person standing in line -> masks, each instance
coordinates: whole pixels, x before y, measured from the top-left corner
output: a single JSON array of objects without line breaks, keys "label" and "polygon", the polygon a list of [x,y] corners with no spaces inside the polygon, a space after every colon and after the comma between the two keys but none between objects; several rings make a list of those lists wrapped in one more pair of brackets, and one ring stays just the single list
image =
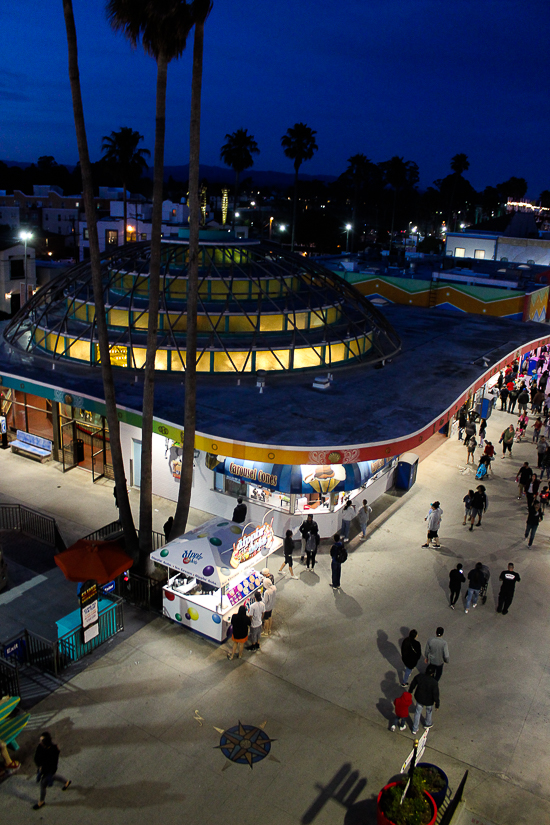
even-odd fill
[{"label": "person standing in line", "polygon": [[475,436],[472,435],[466,443],[467,449],[467,464],[471,463],[474,464],[475,462],[475,450],[477,446],[477,442]]},{"label": "person standing in line", "polygon": [[514,426],[511,424],[505,429],[501,435],[499,442],[503,444],[503,451],[502,458],[505,458],[507,450],[511,459],[512,456],[512,448],[514,440],[515,434]]},{"label": "person standing in line", "polygon": [[536,389],[532,399],[532,412],[541,413],[543,402],[544,404],[545,397],[544,393],[540,390]]},{"label": "person standing in line", "polygon": [[483,574],[484,578],[484,582],[480,590],[479,597],[483,605],[487,602],[487,593],[488,585],[490,578],[490,571],[487,565],[482,564],[481,570]]},{"label": "person standing in line", "polygon": [[402,661],[405,667],[402,680],[400,683],[402,687],[407,687],[408,682],[413,669],[415,668],[422,654],[420,643],[417,639],[417,629],[411,629],[407,637],[404,638],[401,647],[401,655]]},{"label": "person standing in line", "polygon": [[498,613],[507,614],[514,597],[515,587],[516,582],[521,581],[519,574],[514,571],[514,564],[509,562],[507,570],[501,572],[499,579],[502,583],[501,588],[499,593],[497,611]]},{"label": "person standing in line", "polygon": [[361,527],[362,533],[362,538],[366,539],[367,532],[367,528],[372,510],[368,503],[366,499],[363,501],[358,513],[358,517],[359,523]]},{"label": "person standing in line", "polygon": [[427,541],[421,547],[429,547],[431,541],[433,547],[440,548],[438,533],[443,513],[439,501],[435,501],[430,506],[430,510],[425,519],[427,523],[428,532],[427,533]]},{"label": "person standing in line", "polygon": [[514,388],[509,392],[508,401],[508,412],[513,413],[515,412],[515,408],[519,392]]},{"label": "person standing in line", "polygon": [[334,543],[331,548],[330,552],[331,560],[331,564],[332,582],[330,586],[334,589],[339,589],[341,580],[341,566],[347,559],[347,553],[341,540],[339,533],[334,533]]},{"label": "person standing in line", "polygon": [[545,452],[542,456],[541,463],[541,470],[540,477],[542,481],[545,471],[547,476],[547,480],[550,480],[550,445],[547,441],[547,448]]},{"label": "person standing in line", "polygon": [[497,386],[499,390],[501,389],[504,384],[504,376],[502,370],[501,371],[500,369],[499,374],[497,381]]},{"label": "person standing in line", "polygon": [[526,461],[518,472],[515,479],[518,485],[518,494],[517,499],[520,500],[529,486],[533,475],[533,470],[529,467],[529,463]]},{"label": "person standing in line", "polygon": [[539,439],[541,432],[543,424],[541,419],[539,416],[534,423],[533,428],[533,440],[532,438],[533,443],[537,443]]},{"label": "person standing in line", "polygon": [[482,449],[484,446],[484,442],[486,435],[487,423],[486,419],[482,419],[480,423],[478,432],[479,438],[479,444]]},{"label": "person standing in line", "polygon": [[439,686],[435,675],[435,666],[429,665],[424,673],[417,674],[411,683],[410,692],[414,694],[416,705],[412,731],[413,736],[418,732],[422,712],[425,708],[425,719],[424,728],[430,728],[433,724],[432,714],[434,705],[437,710],[440,706]]},{"label": "person standing in line", "polygon": [[466,446],[471,438],[476,435],[477,431],[474,421],[470,418],[467,423],[465,427],[465,440],[464,442]]},{"label": "person standing in line", "polygon": [[465,428],[468,421],[466,410],[464,406],[459,409],[458,415],[458,440],[463,441],[463,433]]},{"label": "person standing in line", "polygon": [[[469,531],[473,530],[474,523],[477,528],[481,525],[482,515],[485,513],[488,507],[488,498],[486,494],[486,489],[484,485],[480,484],[476,489],[472,500],[470,514],[471,512],[470,521],[471,521]],[[479,521],[475,522],[476,516]]]},{"label": "person standing in line", "polygon": [[349,537],[351,522],[355,515],[355,507],[352,503],[349,497],[348,497],[342,512],[342,530],[341,528],[342,540],[345,542],[349,542]]},{"label": "person standing in line", "polygon": [[462,563],[458,563],[455,568],[450,571],[449,576],[450,604],[450,608],[454,610],[454,606],[460,597],[462,584],[465,583],[466,579],[464,575],[463,567]]},{"label": "person standing in line", "polygon": [[301,536],[301,562],[303,562],[305,558],[307,537],[313,531],[318,533],[318,527],[317,523],[313,518],[313,514],[309,513],[299,529]]},{"label": "person standing in line", "polygon": [[260,639],[262,627],[262,621],[265,610],[265,606],[262,600],[262,595],[258,589],[254,594],[254,599],[248,609],[247,614],[251,620],[249,639],[251,644],[246,649],[250,651],[256,651],[260,650]]},{"label": "person standing in line", "polygon": [[465,508],[463,525],[466,525],[467,521],[471,518],[471,510],[472,502],[474,495],[474,490],[469,490],[467,494],[463,497],[463,503]]},{"label": "person standing in line", "polygon": [[484,455],[489,459],[489,463],[487,465],[488,473],[490,469],[490,471],[492,476],[494,476],[494,473],[492,469],[492,463],[495,457],[495,451],[492,442],[487,441],[484,450]]},{"label": "person standing in line", "polygon": [[247,512],[247,505],[243,503],[242,497],[237,497],[237,504],[233,512],[232,521],[238,524],[244,523],[246,518]]},{"label": "person standing in line", "polygon": [[271,578],[265,577],[263,580],[263,590],[262,599],[264,603],[263,625],[262,636],[271,636],[273,612],[277,589]]},{"label": "person standing in line", "polygon": [[290,572],[291,579],[297,579],[298,577],[294,575],[293,568],[293,558],[292,556],[294,548],[294,543],[292,530],[288,529],[285,534],[283,549],[284,553],[284,559],[279,571],[281,574],[287,564]]},{"label": "person standing in line", "polygon": [[173,526],[174,520],[175,519],[171,516],[170,516],[163,526],[163,530],[165,538],[165,541],[168,543],[171,531]]},{"label": "person standing in line", "polygon": [[506,411],[507,397],[508,399],[509,392],[506,386],[503,386],[500,390],[501,411]]},{"label": "person standing in line", "polygon": [[401,732],[406,729],[406,722],[409,718],[410,707],[411,707],[413,700],[412,694],[406,690],[399,697],[394,700],[395,716],[394,720],[390,727],[391,732],[396,731],[396,724]]},{"label": "person standing in line", "polygon": [[231,623],[233,630],[232,636],[233,640],[233,646],[231,654],[226,655],[230,661],[233,659],[238,649],[238,658],[242,658],[244,646],[248,639],[250,619],[247,615],[246,607],[243,603],[239,608],[237,613],[233,614],[231,618]]},{"label": "person standing in line", "polygon": [[315,566],[318,547],[320,542],[320,538],[318,530],[311,530],[306,540],[305,553],[306,551],[306,563],[307,569],[313,571]]},{"label": "person standing in line", "polygon": [[426,644],[425,653],[425,663],[432,666],[434,670],[433,674],[435,679],[439,681],[443,671],[444,664],[450,662],[448,645],[446,641],[443,637],[444,630],[441,626],[436,628],[436,636],[429,639]]},{"label": "person standing in line", "polygon": [[517,400],[519,413],[527,413],[527,406],[529,402],[530,398],[529,392],[524,385],[521,389]]},{"label": "person standing in line", "polygon": [[39,802],[33,806],[34,811],[44,807],[47,788],[52,785],[54,781],[62,783],[62,790],[66,791],[71,784],[71,780],[69,780],[57,773],[58,764],[60,752],[58,746],[53,742],[49,732],[44,732],[40,737],[39,744],[36,749],[34,757],[34,761],[38,768],[38,774],[37,778],[40,783],[40,791]]},{"label": "person standing in line", "polygon": [[468,577],[469,584],[465,604],[465,613],[467,614],[471,605],[476,608],[480,591],[484,584],[485,580],[482,569],[483,566],[481,562],[477,562],[475,567],[469,572]]},{"label": "person standing in line", "polygon": [[540,502],[535,500],[529,507],[528,515],[526,522],[525,539],[528,539],[528,546],[531,547],[537,530],[540,523],[543,519],[543,514]]}]

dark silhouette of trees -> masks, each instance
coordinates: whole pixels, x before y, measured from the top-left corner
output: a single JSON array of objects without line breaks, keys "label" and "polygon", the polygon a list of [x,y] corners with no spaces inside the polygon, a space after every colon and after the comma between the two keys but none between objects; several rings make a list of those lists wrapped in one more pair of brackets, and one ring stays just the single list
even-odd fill
[{"label": "dark silhouette of trees", "polygon": [[281,139],[281,143],[285,155],[289,158],[294,161],[295,178],[291,242],[291,251],[294,251],[295,241],[298,189],[298,177],[300,167],[304,161],[310,160],[318,149],[315,139],[317,132],[309,127],[305,124],[300,122],[289,128],[286,133]]},{"label": "dark silhouette of trees", "polygon": [[127,223],[127,189],[131,182],[139,178],[148,165],[145,158],[150,156],[150,150],[138,147],[139,143],[143,140],[143,136],[129,127],[122,127],[117,131],[112,131],[110,136],[103,136],[101,149],[103,153],[103,160],[112,167],[123,186],[123,209],[124,231],[124,243],[128,242]]},{"label": "dark silhouette of trees", "polygon": [[512,176],[505,182],[497,184],[496,188],[501,199],[505,204],[509,197],[510,198],[515,201],[521,201],[526,195],[528,187],[527,181],[523,178]]},{"label": "dark silhouette of trees", "polygon": [[260,153],[257,143],[253,135],[249,135],[247,129],[239,128],[234,133],[224,135],[226,142],[221,148],[220,159],[228,166],[234,170],[235,174],[235,184],[233,204],[233,218],[232,225],[234,228],[240,175],[244,170],[253,166],[254,161],[252,155]]}]

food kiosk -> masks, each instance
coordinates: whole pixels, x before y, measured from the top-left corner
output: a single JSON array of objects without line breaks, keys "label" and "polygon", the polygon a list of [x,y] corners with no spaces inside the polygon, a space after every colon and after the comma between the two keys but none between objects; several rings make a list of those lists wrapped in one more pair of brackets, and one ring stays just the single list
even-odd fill
[{"label": "food kiosk", "polygon": [[262,578],[259,571],[266,567],[266,558],[283,544],[273,533],[272,521],[242,525],[215,517],[197,528],[172,541],[150,555],[152,560],[168,569],[168,581],[163,590],[163,613],[173,621],[188,627],[195,632],[222,643],[229,634],[231,617],[241,604],[247,604],[261,584]]}]

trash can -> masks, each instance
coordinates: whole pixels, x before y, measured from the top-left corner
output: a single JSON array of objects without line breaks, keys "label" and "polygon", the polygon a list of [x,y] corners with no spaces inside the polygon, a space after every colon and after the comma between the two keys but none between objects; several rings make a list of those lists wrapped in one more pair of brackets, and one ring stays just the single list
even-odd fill
[{"label": "trash can", "polygon": [[419,459],[418,455],[411,452],[402,455],[398,462],[395,485],[396,489],[408,490],[413,486],[416,480],[417,470]]},{"label": "trash can", "polygon": [[76,446],[76,453],[77,463],[84,461],[84,443],[83,439],[77,439]]}]

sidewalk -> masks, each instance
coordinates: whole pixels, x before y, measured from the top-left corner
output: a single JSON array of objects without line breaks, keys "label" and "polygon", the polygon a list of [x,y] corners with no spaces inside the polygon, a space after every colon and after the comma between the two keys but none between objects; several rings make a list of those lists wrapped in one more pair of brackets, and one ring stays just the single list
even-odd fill
[{"label": "sidewalk", "polygon": [[[342,571],[342,591],[331,591],[328,550],[324,545],[314,574],[297,565],[300,581],[278,576],[273,638],[262,640],[262,652],[228,663],[225,650],[158,618],[119,644],[34,709],[30,726],[20,740],[23,769],[0,786],[0,808],[7,821],[68,823],[150,823],[204,825],[286,825],[309,822],[343,825],[374,822],[372,800],[386,781],[399,770],[412,745],[413,735],[388,732],[392,700],[399,694],[400,640],[414,625],[423,645],[442,623],[452,658],[441,677],[441,708],[436,712],[424,759],[442,766],[455,790],[466,769],[470,772],[465,794],[467,809],[497,825],[523,825],[550,821],[550,721],[549,522],[543,521],[531,550],[523,540],[527,507],[516,499],[515,474],[524,459],[536,464],[533,444],[515,445],[513,458],[494,461],[496,477],[486,483],[490,505],[481,527],[470,533],[462,524],[464,493],[474,485],[473,471],[465,472],[466,449],[457,441],[446,443],[421,463],[416,486],[373,521],[366,543],[352,538],[349,558]],[[45,808],[39,814],[30,809],[37,796],[31,759],[39,732],[49,728],[62,749],[60,771],[74,781],[69,792],[49,789]],[[469,571],[479,559],[492,569],[487,604],[465,615],[463,609],[448,610],[447,573],[461,559]],[[268,756],[252,766],[230,762],[218,748],[221,732],[239,724],[260,727],[273,742]],[[88,481],[65,487],[64,506],[46,490],[37,490],[41,508],[57,517],[56,507],[65,507],[68,521],[73,519],[76,502],[86,500],[88,513],[78,511],[80,522],[89,524],[90,511],[106,515],[111,489],[99,490]],[[333,797],[321,806],[319,794],[345,765],[367,784],[349,809]],[[509,615],[495,613],[499,573],[512,560],[521,577]],[[440,550],[420,548],[425,539],[424,515],[436,497],[444,510]],[[512,416],[495,411],[487,433],[494,446]],[[88,531],[111,519],[96,516]],[[43,476],[40,468],[33,475],[37,489]],[[10,482],[9,495],[20,495]]]}]

